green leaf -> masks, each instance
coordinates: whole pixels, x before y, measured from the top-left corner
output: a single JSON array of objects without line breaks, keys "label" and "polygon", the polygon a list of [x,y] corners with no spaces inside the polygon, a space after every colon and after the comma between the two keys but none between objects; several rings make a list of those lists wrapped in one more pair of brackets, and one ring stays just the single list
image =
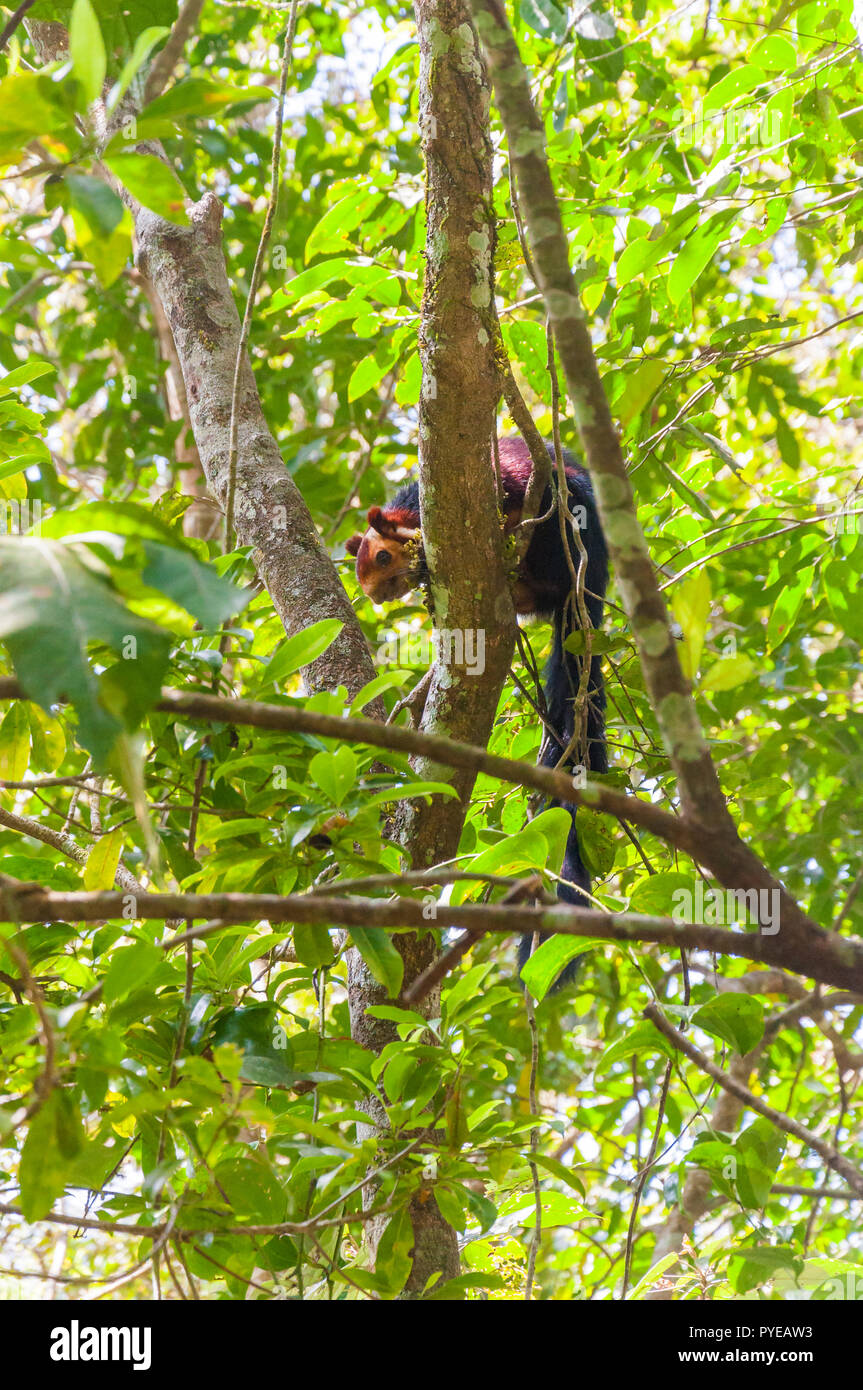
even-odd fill
[{"label": "green leaf", "polygon": [[663,363],[654,359],[648,359],[636,367],[635,371],[627,374],[621,394],[614,400],[614,412],[625,426],[640,415],[662,383],[665,375],[665,367]]},{"label": "green leaf", "polygon": [[364,810],[377,805],[393,804],[399,801],[422,797],[428,799],[434,795],[440,795],[450,799],[458,797],[458,793],[451,784],[430,782],[426,782],[419,779],[409,785],[398,788],[390,788],[376,793],[363,801]]},{"label": "green leaf", "polygon": [[137,36],[131,55],[124,65],[117,82],[112,88],[106,105],[109,113],[115,110],[134,77],[138,73],[156,44],[171,31],[162,25],[148,28]]},{"label": "green leaf", "polygon": [[618,288],[622,289],[645,270],[654,266],[667,249],[664,238],[640,237],[629,243],[621,254],[616,267],[616,279]]},{"label": "green leaf", "polygon": [[739,64],[734,67],[709,88],[705,100],[705,112],[725,111],[740,97],[752,91],[765,82],[765,75],[761,67],[755,64]]},{"label": "green leaf", "polygon": [[641,1053],[653,1054],[662,1053],[669,1057],[674,1057],[675,1053],[673,1046],[650,1021],[642,1021],[630,1027],[624,1035],[616,1040],[607,1047],[600,1058],[596,1068],[597,1075],[606,1072],[616,1063]]},{"label": "green leaf", "polygon": [[617,839],[613,824],[609,817],[583,806],[577,812],[578,836],[582,857],[589,872],[596,878],[606,878],[614,866],[617,852]]},{"label": "green leaf", "polygon": [[78,137],[67,111],[62,104],[62,95],[57,85],[49,77],[36,73],[17,73],[5,77],[0,85],[0,162],[7,164],[16,162],[30,141],[52,135],[78,142]]},{"label": "green leaf", "polygon": [[401,1099],[408,1081],[416,1071],[416,1059],[411,1051],[403,1050],[392,1057],[385,1069],[383,1077],[384,1087],[390,1102],[395,1102]]},{"label": "green leaf", "polygon": [[731,468],[734,472],[739,474],[741,470],[741,465],[724,443],[714,435],[706,431],[702,431],[690,422],[684,422],[680,428],[708,449],[724,464]]},{"label": "green leaf", "polygon": [[673,615],[683,630],[684,638],[681,663],[687,679],[693,680],[698,669],[709,617],[711,596],[709,575],[706,567],[695,571],[673,589],[672,608]]},{"label": "green leaf", "polygon": [[125,831],[119,828],[101,837],[91,849],[82,875],[85,889],[89,891],[105,891],[113,888]]},{"label": "green leaf", "polygon": [[[513,876],[538,871],[548,866],[556,872],[563,858],[571,824],[570,812],[555,806],[533,818],[522,830],[505,838],[473,858],[468,865],[472,871],[503,876]],[[463,882],[452,886],[451,901],[456,905],[482,890],[477,884]]]},{"label": "green leaf", "polygon": [[0,397],[6,396],[16,389],[23,385],[28,385],[46,375],[57,373],[57,365],[34,358],[7,372],[0,380]]},{"label": "green leaf", "polygon": [[38,1221],[48,1213],[57,1199],[62,1196],[77,1156],[83,1146],[84,1134],[79,1114],[69,1093],[55,1088],[33,1118],[22,1150],[18,1178],[21,1194],[21,1206],[24,1217],[28,1222]]},{"label": "green leaf", "polygon": [[736,655],[725,657],[713,663],[705,672],[700,683],[700,689],[705,693],[720,693],[739,686],[757,675],[758,668],[753,660],[744,652]]},{"label": "green leaf", "polygon": [[428,1020],[422,1015],[415,1011],[387,1005],[373,1005],[365,1009],[366,1016],[382,1019],[412,1027],[420,1027],[424,1029],[428,1026]]},{"label": "green leaf", "polygon": [[773,602],[767,629],[767,648],[770,652],[787,639],[810,592],[814,576],[814,565],[801,568],[793,583],[783,588]]},{"label": "green leaf", "polygon": [[278,647],[268,663],[264,679],[265,684],[275,683],[279,685],[301,668],[310,665],[330,647],[342,630],[343,624],[339,619],[322,619],[288,638]]},{"label": "green leaf", "polygon": [[351,748],[343,744],[334,752],[321,752],[312,759],[309,768],[310,775],[315,783],[336,806],[341,805],[347,793],[355,785],[357,773],[357,759]]},{"label": "green leaf", "polygon": [[141,575],[146,583],[158,589],[188,611],[206,628],[214,628],[241,611],[249,603],[250,594],[240,589],[218,574],[214,568],[201,562],[189,550],[169,546],[147,539],[142,546],[149,560]]},{"label": "green leaf", "polygon": [[344,279],[351,284],[363,283],[364,278],[374,273],[374,269],[369,262],[360,261],[355,258],[336,257],[319,263],[309,268],[293,278],[273,296],[268,313],[274,312],[284,304],[294,302],[310,292],[330,285],[335,281]]},{"label": "green leaf", "polygon": [[315,923],[296,923],[293,928],[293,940],[297,961],[314,969],[328,967],[335,962],[335,951],[329,930],[323,925]]},{"label": "green leaf", "polygon": [[716,518],[707,503],[664,461],[659,461],[660,470],[668,480],[674,490],[700,515],[714,525],[716,524]]},{"label": "green leaf", "polygon": [[451,987],[445,987],[443,1002],[443,1011],[451,1025],[460,1007],[468,1001],[482,994],[483,982],[491,969],[490,963],[484,962],[463,972]]},{"label": "green leaf", "polygon": [[[114,0],[92,0],[93,7],[98,17],[106,49],[109,54],[130,51],[136,37],[153,24],[170,27],[177,18],[178,0],[125,0],[121,6]],[[59,21],[68,27],[73,0],[37,0],[32,13],[39,20]]]},{"label": "green leaf", "polygon": [[530,1161],[534,1162],[537,1166],[550,1173],[584,1198],[587,1194],[584,1185],[574,1170],[568,1167],[559,1160],[551,1156],[537,1153],[530,1155]]},{"label": "green leaf", "polygon": [[150,977],[165,958],[159,947],[149,943],[138,943],[116,950],[113,954],[103,982],[103,997],[106,1003],[111,1003],[124,997],[141,987]]},{"label": "green leaf", "polygon": [[105,288],[109,287],[120,275],[132,255],[132,218],[124,207],[119,223],[107,237],[85,221],[73,206],[72,218],[76,237],[82,256],[91,262],[100,284]]},{"label": "green leaf", "polygon": [[348,401],[353,402],[369,391],[377,387],[389,369],[391,361],[386,355],[377,351],[360,360],[354,369],[348,383]]},{"label": "green leaf", "polygon": [[188,225],[189,219],[184,207],[184,190],[172,169],[156,156],[137,153],[117,153],[105,156],[105,162],[124,186],[141,205],[169,221],[179,225]]},{"label": "green leaf", "polygon": [[566,9],[560,7],[551,0],[521,0],[520,11],[522,20],[536,32],[558,44],[562,42],[567,32],[568,20]]},{"label": "green leaf", "polygon": [[[124,715],[158,699],[169,655],[169,635],[125,608],[101,574],[84,565],[68,547],[55,542],[26,538],[0,538],[0,637],[4,640],[24,690],[47,711],[64,697],[73,703],[78,714],[78,738],[102,767],[124,728]],[[126,673],[126,687],[116,683],[104,692],[87,655],[90,642],[102,643],[119,656]]]},{"label": "green leaf", "polygon": [[[558,1226],[570,1226],[583,1217],[585,1212],[584,1205],[567,1194],[554,1191],[544,1191],[541,1196],[541,1223],[543,1230]],[[516,1200],[504,1202],[499,1215],[517,1214],[519,1225],[528,1230],[533,1230],[536,1225],[536,1212],[533,1194],[527,1197],[519,1196]]]},{"label": "green leaf", "polygon": [[421,359],[416,351],[409,355],[400,372],[400,378],[394,394],[396,402],[401,406],[405,407],[417,404],[421,395],[422,372]]},{"label": "green leaf", "polygon": [[570,961],[590,950],[598,944],[596,940],[558,934],[543,942],[527,961],[520,972],[520,977],[535,999],[542,1001],[561,972]]},{"label": "green leaf", "polygon": [[730,1254],[728,1265],[729,1282],[736,1293],[743,1297],[771,1279],[779,1270],[786,1270],[795,1276],[803,1272],[804,1262],[797,1250],[789,1246],[782,1247],[771,1245],[761,1247],[747,1246],[733,1250]]},{"label": "green leaf", "polygon": [[71,207],[81,215],[94,237],[109,237],[121,221],[124,210],[122,202],[118,196],[103,180],[87,174],[68,172],[65,177],[65,185],[68,190]]},{"label": "green leaf", "polygon": [[34,463],[45,462],[39,455],[29,454],[5,460],[0,466],[0,480],[13,477],[23,472]]},{"label": "green leaf", "polygon": [[378,189],[360,188],[350,193],[331,206],[313,229],[306,241],[304,259],[307,264],[316,256],[346,249],[348,242],[348,233],[361,226],[374,206],[380,199],[381,195]]},{"label": "green leaf", "polygon": [[211,1039],[214,1046],[231,1044],[243,1050],[250,1049],[263,1055],[272,1051],[276,1016],[273,1006],[269,1004],[257,1004],[249,1006],[230,1009],[214,1021],[211,1032]]},{"label": "green leaf", "polygon": [[481,1232],[489,1231],[496,1221],[498,1214],[498,1208],[492,1200],[483,1194],[473,1191],[470,1187],[464,1186],[464,1193],[465,1203],[473,1216],[479,1224]]},{"label": "green leaf", "polygon": [[396,997],[401,989],[404,966],[403,959],[395,948],[388,932],[381,928],[367,927],[369,928],[351,928],[349,933],[352,944],[356,947],[374,978],[387,989],[390,997]]},{"label": "green leaf", "polygon": [[69,25],[69,50],[74,75],[80,84],[87,103],[91,104],[100,98],[106,74],[107,65],[105,48],[98,20],[89,0],[74,0]]},{"label": "green leaf", "polygon": [[739,1135],[734,1146],[734,1153],[737,1159],[737,1170],[734,1186],[741,1204],[748,1209],[761,1208],[766,1204],[776,1178],[786,1146],[786,1138],[768,1119],[759,1117]]},{"label": "green leaf", "polygon": [[137,140],[169,137],[175,135],[178,126],[193,118],[217,118],[228,107],[249,108],[254,105],[273,100],[275,94],[263,85],[238,88],[225,83],[216,83],[202,77],[193,77],[176,84],[145,107],[136,120],[134,133]]},{"label": "green leaf", "polygon": [[28,709],[30,723],[33,767],[38,771],[54,772],[61,764],[66,754],[67,746],[65,732],[59,720],[50,718],[36,705],[31,702]]},{"label": "green leaf", "polygon": [[349,713],[352,717],[358,715],[381,694],[386,691],[401,686],[404,682],[405,677],[403,671],[389,671],[375,677],[364,685],[351,702]]},{"label": "green leaf", "polygon": [[506,1287],[506,1282],[502,1276],[490,1273],[464,1274],[436,1285],[423,1295],[423,1301],[463,1301],[463,1294],[470,1290],[499,1290]]},{"label": "green leaf", "polygon": [[730,220],[727,213],[721,213],[709,219],[706,223],[699,225],[687,239],[674,261],[668,276],[668,293],[673,305],[679,305],[710,262],[724,236]]},{"label": "green leaf", "polygon": [[764,1031],[763,1007],[760,1001],[750,995],[727,993],[717,996],[697,1010],[692,1021],[698,1026],[729,1044],[741,1055],[750,1051],[760,1041]]},{"label": "green leaf", "polygon": [[[593,656],[611,652],[627,644],[622,634],[606,633],[598,631],[590,631],[590,651]],[[565,650],[575,655],[583,655],[588,647],[585,631],[577,630],[568,635],[564,643]]]},{"label": "green leaf", "polygon": [[394,1298],[403,1288],[411,1271],[413,1250],[415,1238],[409,1210],[404,1207],[390,1218],[378,1244],[375,1263],[376,1270],[385,1273],[388,1293]]},{"label": "green leaf", "polygon": [[301,1076],[290,1067],[283,1054],[276,1051],[264,1054],[248,1050],[244,1055],[240,1070],[240,1080],[271,1088],[275,1087],[284,1088],[293,1086]]},{"label": "green leaf", "polygon": [[7,711],[0,724],[0,780],[21,781],[28,768],[30,756],[30,722],[28,718],[26,705],[22,702],[16,702]]},{"label": "green leaf", "polygon": [[651,916],[672,916],[677,904],[676,896],[682,889],[692,895],[694,891],[694,881],[692,876],[676,871],[661,871],[648,876],[637,883],[631,892],[629,904],[629,911]]},{"label": "green leaf", "polygon": [[797,55],[793,44],[789,39],[778,34],[768,34],[756,42],[750,51],[750,60],[755,67],[768,71],[789,71],[797,67]]},{"label": "green leaf", "polygon": [[163,541],[176,547],[181,541],[179,534],[147,508],[137,503],[94,501],[64,512],[58,510],[42,520],[41,536],[55,538],[71,535],[103,536],[107,538],[117,534]]}]

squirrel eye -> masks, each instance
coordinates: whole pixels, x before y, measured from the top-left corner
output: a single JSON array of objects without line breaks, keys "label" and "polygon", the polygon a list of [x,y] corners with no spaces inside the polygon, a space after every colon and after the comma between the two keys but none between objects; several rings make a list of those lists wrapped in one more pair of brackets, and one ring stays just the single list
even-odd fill
[{"label": "squirrel eye", "polygon": [[384,549],[380,549],[375,557],[375,563],[381,567],[385,567],[391,563],[392,557],[390,553]]}]

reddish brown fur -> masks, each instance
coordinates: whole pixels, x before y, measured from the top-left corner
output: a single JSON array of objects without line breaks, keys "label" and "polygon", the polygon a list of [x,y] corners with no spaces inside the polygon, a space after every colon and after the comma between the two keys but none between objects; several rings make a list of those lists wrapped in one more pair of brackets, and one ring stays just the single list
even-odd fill
[{"label": "reddish brown fur", "polygon": [[[346,542],[347,552],[356,556],[357,579],[364,592],[376,603],[391,601],[406,595],[415,584],[407,560],[406,546],[419,530],[419,518],[413,513],[403,508],[383,510],[379,507],[372,507],[367,514],[368,529],[365,534],[357,533]],[[380,558],[385,555],[390,557],[387,562]]]}]

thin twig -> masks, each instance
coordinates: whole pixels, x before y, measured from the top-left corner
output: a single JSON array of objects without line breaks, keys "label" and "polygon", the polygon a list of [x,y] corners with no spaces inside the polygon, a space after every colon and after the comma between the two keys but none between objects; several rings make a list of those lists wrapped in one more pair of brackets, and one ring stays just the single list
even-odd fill
[{"label": "thin twig", "polygon": [[22,2],[12,14],[0,34],[0,53],[4,50],[9,40],[15,32],[24,17],[34,4],[36,0],[22,0]]},{"label": "thin twig", "polygon": [[646,1162],[640,1172],[631,1210],[626,1242],[624,1271],[621,1300],[626,1300],[631,1270],[637,1215],[643,1191],[655,1161],[659,1139],[664,1119],[666,1103],[672,1070],[672,1063],[670,1058],[666,1066],[660,1096],[657,1118],[652,1138],[651,1146]]},{"label": "thin twig", "polygon": [[292,63],[299,0],[292,0],[288,24],[285,34],[270,174],[271,187],[265,218],[257,250],[248,292],[236,357],[232,391],[229,435],[228,486],[226,505],[226,550],[230,550],[233,544],[236,483],[238,456],[238,410],[240,378],[247,347],[256,296],[263,269],[264,258],[278,206],[284,111],[288,78]]},{"label": "thin twig", "polygon": [[149,103],[162,93],[169,81],[186,44],[196,26],[204,5],[204,0],[184,0],[167,40],[164,46],[154,60],[147,77],[144,92],[144,103]]},{"label": "thin twig", "polygon": [[[541,1241],[542,1229],[542,1192],[538,1169],[535,1161],[539,1144],[539,1127],[533,1126],[530,1133],[530,1147],[531,1157],[529,1164],[534,1195],[535,1217],[535,1227],[528,1258],[524,1297],[525,1301],[532,1301],[537,1257]],[[529,1102],[530,1112],[533,1117],[538,1117],[537,1083],[539,1064],[539,1041],[534,1004],[530,991],[526,989],[524,998],[531,1039],[531,1057],[529,1083]],[[540,940],[540,934],[535,932],[531,945],[531,954],[537,950]]]}]

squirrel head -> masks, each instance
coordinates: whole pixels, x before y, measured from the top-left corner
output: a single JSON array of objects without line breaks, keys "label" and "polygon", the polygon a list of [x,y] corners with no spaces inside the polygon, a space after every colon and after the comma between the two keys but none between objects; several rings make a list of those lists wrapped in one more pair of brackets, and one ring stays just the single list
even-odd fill
[{"label": "squirrel head", "polygon": [[407,544],[419,537],[419,530],[411,513],[399,511],[386,512],[379,507],[372,507],[367,514],[368,528],[365,533],[355,533],[346,543],[347,552],[356,557],[356,577],[364,592],[377,604],[404,597],[416,583],[415,569],[408,557]]}]

